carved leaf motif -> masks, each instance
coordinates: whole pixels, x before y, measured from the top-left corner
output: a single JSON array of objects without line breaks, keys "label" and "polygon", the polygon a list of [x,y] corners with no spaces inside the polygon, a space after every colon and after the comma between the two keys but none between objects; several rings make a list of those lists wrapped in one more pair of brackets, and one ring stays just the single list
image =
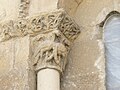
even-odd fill
[{"label": "carved leaf motif", "polygon": [[27,16],[28,9],[26,5],[30,4],[29,3],[29,1],[23,0],[21,4],[22,4],[20,8],[21,8],[20,15],[21,18],[17,19],[19,20],[11,20],[7,21],[2,24],[0,24],[0,40],[3,41],[10,39],[14,37],[20,37],[28,35],[33,37],[34,38],[35,38],[32,43],[33,44],[33,48],[32,50],[33,52],[34,64],[37,70],[43,68],[53,68],[59,70],[61,73],[64,69],[67,61],[67,53],[69,52],[70,44],[79,34],[80,32],[79,26],[66,14],[64,10],[60,10],[62,9],[52,12],[42,13],[37,16],[29,17],[30,18],[25,17]]},{"label": "carved leaf motif", "polygon": [[35,62],[35,66],[37,62],[38,64],[39,62],[39,65],[45,64],[44,65],[48,64],[52,64],[54,66],[55,65],[57,67],[63,68],[65,67],[61,67],[65,65],[62,65],[66,63],[67,53],[68,53],[67,50],[63,44],[50,41],[46,41],[48,40],[45,41],[40,43],[40,44],[36,49],[33,56],[34,56],[36,63]]},{"label": "carved leaf motif", "polygon": [[75,39],[77,39],[75,38],[79,35],[80,31],[79,26],[75,24],[73,20],[68,16],[65,16],[62,22],[59,27],[59,31],[60,29],[62,33],[63,31],[63,33],[69,40],[73,41]]},{"label": "carved leaf motif", "polygon": [[45,23],[45,18],[40,16],[37,17],[32,19],[31,18],[29,25],[30,23],[29,28],[30,30],[36,33],[39,32],[45,31],[47,28],[46,21]]},{"label": "carved leaf motif", "polygon": [[21,3],[19,7],[19,18],[24,18],[28,15],[29,9],[30,0],[21,0]]},{"label": "carved leaf motif", "polygon": [[[4,27],[0,27],[2,31],[1,32],[2,36],[4,39],[2,41],[9,39],[13,37],[17,37],[24,36],[29,35],[27,34],[34,36],[38,34],[44,33],[48,33],[52,31],[58,31],[62,33],[68,40],[72,41],[79,35],[80,31],[79,27],[75,23],[63,10],[58,10],[58,11],[47,13],[41,14],[37,16],[35,16],[31,18],[24,18],[23,20],[23,18],[16,20],[18,21],[13,20],[9,20],[12,21],[12,25],[9,25],[9,30],[9,34],[10,32],[11,34],[9,38],[7,37],[6,39],[6,34],[3,34],[5,31]],[[9,22],[10,21],[6,22],[1,26],[8,26],[8,25],[5,25],[9,23]],[[10,29],[10,28],[14,28],[12,29]],[[59,36],[58,34],[57,36]]]},{"label": "carved leaf motif", "polygon": [[[65,42],[65,40],[66,38],[61,35],[63,33],[61,33],[57,30],[53,31],[52,31],[48,33],[42,34],[39,35],[35,37],[33,41],[34,41],[33,46],[34,46],[33,50],[34,54],[33,56],[34,64],[37,69],[35,70],[39,70],[41,67],[41,69],[47,67],[56,69],[60,71],[61,73],[64,69],[67,61],[68,46],[66,47],[67,42]],[[58,38],[59,38],[59,40],[55,39]]]}]

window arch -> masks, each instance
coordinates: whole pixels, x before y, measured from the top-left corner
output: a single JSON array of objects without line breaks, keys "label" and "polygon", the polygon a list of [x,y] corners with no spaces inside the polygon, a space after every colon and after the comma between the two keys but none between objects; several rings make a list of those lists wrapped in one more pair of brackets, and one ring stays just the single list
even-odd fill
[{"label": "window arch", "polygon": [[120,14],[118,12],[114,11],[114,13],[112,12],[109,14],[105,20],[105,22],[102,22],[101,25],[103,25],[104,31],[104,41],[105,49],[106,65],[106,86],[107,90],[119,90],[120,88]]}]

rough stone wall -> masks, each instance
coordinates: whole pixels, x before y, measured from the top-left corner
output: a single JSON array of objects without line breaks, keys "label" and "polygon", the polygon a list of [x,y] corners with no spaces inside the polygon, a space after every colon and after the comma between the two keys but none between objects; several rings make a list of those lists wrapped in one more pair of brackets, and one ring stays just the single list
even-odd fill
[{"label": "rough stone wall", "polygon": [[[74,43],[70,52],[68,62],[67,68],[63,77],[61,81],[62,81],[62,85],[61,86],[62,90],[105,90],[105,65],[104,46],[103,35],[103,31],[101,27],[99,27],[99,25],[106,17],[111,11],[120,11],[120,0],[100,0],[102,1],[96,0],[61,0],[61,2],[59,3],[61,7],[64,7],[69,14],[70,15],[72,16],[77,23],[78,25],[82,27],[82,30],[80,35]],[[80,2],[78,5],[77,2]]]},{"label": "rough stone wall", "polygon": [[9,41],[0,43],[0,90],[29,90],[28,75],[29,68],[28,65],[29,55],[28,57],[29,53],[29,41],[28,37],[23,37],[25,38],[13,39]]},{"label": "rough stone wall", "polygon": [[30,5],[29,14],[31,15],[29,16],[40,13],[41,12],[50,11],[56,9],[57,9],[58,0],[31,0]]},{"label": "rough stone wall", "polygon": [[[71,50],[68,57],[68,63],[66,67],[66,72],[65,70],[64,74],[61,79],[61,90],[105,90],[105,70],[104,72],[105,66],[104,49],[102,35],[103,30],[99,27],[99,25],[111,11],[120,11],[120,0],[67,0],[59,0],[59,4],[58,3],[58,0],[54,0],[54,3],[52,0],[48,1],[42,0],[31,0],[30,5],[29,11],[29,15],[31,16],[38,13],[43,11],[47,11],[56,9],[59,5],[59,7],[63,7],[70,16],[74,18],[74,19],[77,23],[81,27],[82,31],[80,35],[77,39],[72,46]],[[23,38],[14,38],[5,42],[1,42],[0,45],[0,90],[35,90],[36,82],[34,81],[35,79],[35,74],[32,67],[28,67],[32,65],[29,61],[31,53],[29,50],[30,43],[29,36],[27,36]],[[0,22],[7,20],[19,18],[19,8],[20,0],[0,0]]]}]

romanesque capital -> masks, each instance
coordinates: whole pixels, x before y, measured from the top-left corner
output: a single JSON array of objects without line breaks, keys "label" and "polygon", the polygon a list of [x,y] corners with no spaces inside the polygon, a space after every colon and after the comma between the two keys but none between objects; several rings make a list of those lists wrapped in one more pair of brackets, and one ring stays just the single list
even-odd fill
[{"label": "romanesque capital", "polygon": [[[58,9],[53,11],[41,13],[37,15],[30,17],[19,18],[18,20],[11,20],[3,22],[0,25],[0,41],[4,41],[17,37],[23,37],[27,35],[28,35],[33,38],[32,40],[32,44],[33,44],[31,48],[32,48],[33,56],[33,65],[35,66],[36,70],[37,71],[44,68],[52,68],[57,70],[61,72],[63,71],[67,62],[67,55],[69,51],[70,45],[76,38],[79,34],[80,33],[80,29],[78,25],[74,22],[74,20],[70,18],[70,16],[66,14],[66,12],[62,9]],[[29,3],[24,3],[26,4],[30,3],[28,2]]]},{"label": "romanesque capital", "polygon": [[38,71],[42,69],[48,68],[55,69],[61,72],[63,71],[67,62],[67,56],[69,49],[70,42],[63,36],[61,32],[58,31],[60,30],[55,30],[42,34],[40,34],[33,38],[32,43],[33,41],[32,45],[33,47],[32,51],[33,49],[33,63],[35,67],[35,70]]},{"label": "romanesque capital", "polygon": [[[63,72],[65,68],[67,61],[67,56],[70,49],[70,45],[76,38],[79,34],[80,33],[80,29],[78,25],[65,13],[66,12],[62,10],[58,10],[56,11],[43,14],[40,16],[35,17],[37,18],[31,19],[34,24],[35,25],[31,27],[33,31],[39,32],[40,29],[41,31],[41,33],[40,34],[35,36],[33,40],[33,49],[32,49],[34,53],[33,56],[34,64],[36,71],[38,71],[42,69],[49,68],[55,69],[59,71],[59,72]],[[42,24],[41,25],[41,26],[38,25]]]}]

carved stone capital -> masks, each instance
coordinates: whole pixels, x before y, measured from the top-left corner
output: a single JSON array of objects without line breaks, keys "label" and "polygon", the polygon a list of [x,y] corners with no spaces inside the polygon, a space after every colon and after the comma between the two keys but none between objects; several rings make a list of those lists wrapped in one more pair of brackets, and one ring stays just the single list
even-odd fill
[{"label": "carved stone capital", "polygon": [[[40,23],[43,25],[41,26],[36,26],[36,24],[32,28],[32,29],[37,31],[42,30],[40,34],[34,37],[33,42],[33,59],[33,63],[35,67],[36,71],[38,71],[42,69],[49,68],[55,69],[59,71],[59,72],[63,72],[65,68],[67,61],[67,56],[70,49],[70,45],[75,38],[79,35],[80,31],[80,30],[77,24],[62,10],[58,10],[58,11],[45,14],[43,18],[43,15],[42,18],[38,16],[38,17],[33,20],[33,19],[31,20],[35,23]],[[46,22],[47,24],[44,23]],[[40,22],[39,21],[40,19]]]},{"label": "carved stone capital", "polygon": [[35,67],[36,71],[38,71],[45,68],[50,68],[55,69],[61,72],[63,71],[67,62],[67,56],[69,49],[70,41],[65,38],[59,30],[55,30],[42,34],[40,34],[33,38],[33,44],[32,42],[33,50],[32,48],[33,52],[33,63]]},{"label": "carved stone capital", "polygon": [[[41,13],[37,15],[32,17],[20,18],[17,20],[11,20],[4,22],[1,24],[0,25],[0,41],[4,41],[8,40],[12,38],[19,37],[23,37],[27,35],[28,35],[33,38],[32,44],[33,42],[33,49],[32,47],[34,65],[37,71],[38,70],[45,68],[52,68],[56,69],[61,72],[64,70],[67,60],[67,54],[69,51],[69,47],[71,42],[78,36],[80,32],[80,28],[79,27],[74,21],[74,20],[69,17],[64,10],[60,9],[59,10],[55,10],[50,12]],[[29,2],[28,3],[26,2],[25,4],[28,4]]]}]

